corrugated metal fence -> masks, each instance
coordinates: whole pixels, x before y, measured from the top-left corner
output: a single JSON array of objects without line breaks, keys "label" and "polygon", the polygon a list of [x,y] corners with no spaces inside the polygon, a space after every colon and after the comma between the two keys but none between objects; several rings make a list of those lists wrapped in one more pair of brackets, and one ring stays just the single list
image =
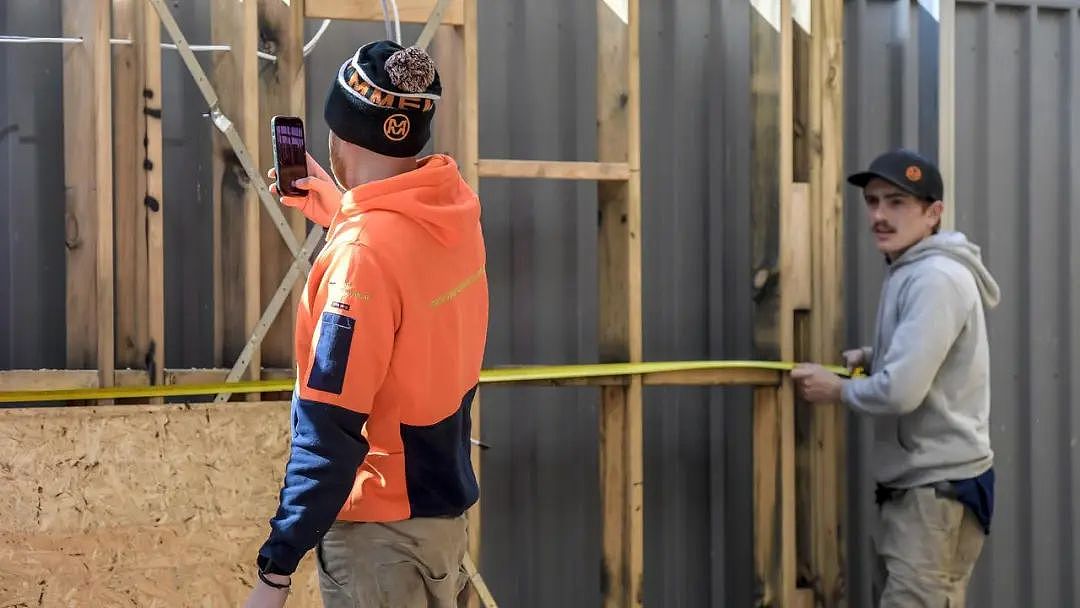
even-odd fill
[{"label": "corrugated metal fence", "polygon": [[[957,224],[982,246],[1004,290],[1004,304],[991,315],[995,397],[993,418],[1000,491],[993,538],[976,574],[971,606],[1075,606],[1080,599],[1076,552],[1080,505],[1076,440],[1080,418],[1072,413],[1080,370],[1080,326],[1071,319],[1080,302],[1074,241],[1080,234],[1080,49],[1080,2],[1060,2],[1050,8],[963,1],[957,8]],[[647,358],[745,358],[751,354],[749,33],[750,5],[742,0],[642,1],[642,28],[645,347]],[[599,599],[599,517],[596,390],[564,389],[492,389],[484,392],[484,438],[495,446],[484,455],[484,573],[501,603],[512,606],[593,606]],[[747,606],[752,598],[750,416],[748,394],[722,389],[657,389],[646,392],[646,603],[667,606]],[[60,48],[0,45],[5,87],[0,105],[0,368],[64,365],[64,272]],[[488,364],[586,362],[596,360],[596,199],[593,185],[487,180],[482,185],[493,307]],[[480,39],[481,154],[485,157],[584,160],[595,158],[595,10],[593,2],[509,0],[482,4]],[[906,1],[850,0],[847,4],[847,166],[859,166],[887,147],[906,144],[936,154],[937,22],[922,6]],[[168,365],[210,365],[210,135],[202,103],[176,56],[168,51],[163,60]],[[870,606],[872,503],[864,469],[868,431],[853,418],[851,428],[849,561],[851,606]],[[851,190],[847,218],[848,334],[852,344],[869,340],[882,265],[866,235],[856,192]],[[335,23],[308,61],[309,139],[316,156],[325,161],[321,106],[327,75],[361,42],[382,34],[382,25]],[[59,2],[0,1],[0,34],[49,34],[61,31]],[[209,39],[208,0],[170,2],[192,42]],[[403,37],[414,38],[419,29],[403,26]]]}]

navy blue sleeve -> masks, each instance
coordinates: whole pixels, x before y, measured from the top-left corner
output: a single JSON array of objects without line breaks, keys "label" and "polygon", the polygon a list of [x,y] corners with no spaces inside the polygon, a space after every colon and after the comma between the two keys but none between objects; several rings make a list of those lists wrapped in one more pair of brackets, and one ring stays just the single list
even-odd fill
[{"label": "navy blue sleeve", "polygon": [[334,522],[352,489],[357,470],[370,448],[361,433],[368,416],[337,406],[299,398],[295,393],[292,404],[292,444],[278,510],[271,522],[271,534],[259,552],[259,567],[272,562],[272,571],[282,574],[292,574],[302,557],[316,545]]}]

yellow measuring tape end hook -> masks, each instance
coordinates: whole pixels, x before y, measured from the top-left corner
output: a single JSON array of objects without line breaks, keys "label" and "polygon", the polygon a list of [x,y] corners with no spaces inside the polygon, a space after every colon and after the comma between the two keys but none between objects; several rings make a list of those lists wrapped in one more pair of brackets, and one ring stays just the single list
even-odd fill
[{"label": "yellow measuring tape end hook", "polygon": [[[615,376],[624,376],[684,371],[731,369],[750,369],[789,372],[796,366],[792,362],[735,360],[731,361],[682,361],[509,367],[483,370],[480,376],[481,384],[493,384]],[[56,390],[0,391],[0,403],[13,403],[59,401],[86,401],[110,399],[130,399],[154,397],[177,397],[229,393],[238,394],[264,392],[291,392],[296,382],[292,379],[206,384],[181,384],[150,386],[134,386]],[[844,367],[826,366],[827,370],[845,377],[862,375],[861,368],[850,374]]]}]

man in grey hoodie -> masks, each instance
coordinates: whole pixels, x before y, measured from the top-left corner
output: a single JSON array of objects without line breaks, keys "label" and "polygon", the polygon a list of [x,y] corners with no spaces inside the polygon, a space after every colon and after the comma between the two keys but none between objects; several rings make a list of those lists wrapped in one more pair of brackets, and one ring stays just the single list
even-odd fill
[{"label": "man in grey hoodie", "polygon": [[868,170],[849,177],[849,182],[862,188],[871,230],[888,266],[880,300],[873,346],[844,352],[848,368],[865,367],[870,375],[845,380],[815,365],[799,365],[791,374],[804,398],[811,403],[842,402],[857,412],[874,418],[873,470],[881,521],[875,544],[887,575],[880,602],[881,607],[962,607],[968,581],[989,530],[994,488],[993,455],[989,441],[990,365],[984,309],[994,308],[999,300],[999,287],[982,262],[979,248],[957,232],[940,232],[943,186],[939,170],[926,159],[909,150],[896,150],[877,157]]}]

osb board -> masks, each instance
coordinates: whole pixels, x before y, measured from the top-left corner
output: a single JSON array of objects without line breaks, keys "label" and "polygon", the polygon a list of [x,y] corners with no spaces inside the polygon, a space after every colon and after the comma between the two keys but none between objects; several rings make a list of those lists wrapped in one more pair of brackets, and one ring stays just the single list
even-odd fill
[{"label": "osb board", "polygon": [[[240,606],[254,581],[252,561],[268,530],[267,522],[275,508],[288,451],[289,416],[286,402],[144,407],[128,406],[0,410],[0,524],[0,606]],[[310,553],[299,571],[289,606],[320,606]]]}]

